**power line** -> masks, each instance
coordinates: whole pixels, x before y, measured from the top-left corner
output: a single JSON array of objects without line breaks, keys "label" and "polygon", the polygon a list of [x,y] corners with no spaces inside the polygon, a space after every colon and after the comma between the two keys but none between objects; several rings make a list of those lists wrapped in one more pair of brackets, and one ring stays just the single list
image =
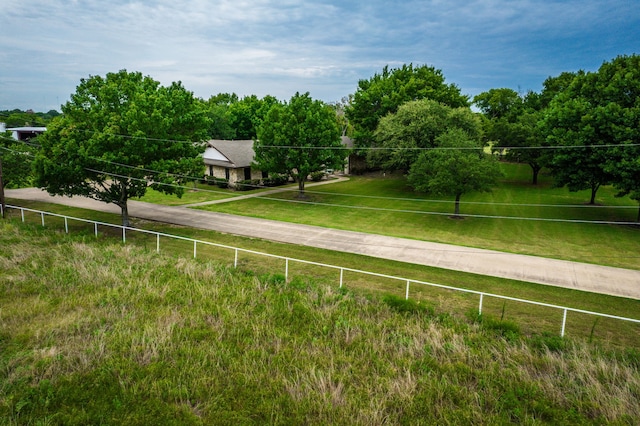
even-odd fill
[{"label": "power line", "polygon": [[[592,205],[579,204],[577,205],[555,204],[510,203],[492,202],[464,201],[460,201],[460,204],[467,205],[503,206],[512,207],[572,208],[607,209],[636,209],[636,206],[614,206]],[[328,192],[324,191],[305,190],[305,193],[321,195],[338,196],[355,198],[372,199],[426,203],[451,203],[451,200],[439,200],[419,198],[388,197],[353,194]],[[94,160],[104,163],[146,172],[198,181],[202,179],[200,176],[194,176],[179,174],[139,167],[102,159],[95,157],[88,157]],[[132,179],[137,179],[130,176],[120,175],[110,172],[86,168],[86,170],[97,173],[108,174],[118,177]],[[171,186],[192,190],[193,187],[157,182],[152,183],[158,185]],[[4,147],[0,147],[1,149],[33,157],[35,156],[31,153],[23,152]],[[197,188],[201,192],[208,192],[216,194],[226,194],[229,192]],[[298,190],[294,188],[281,188],[280,191],[287,192],[297,192]],[[243,184],[246,186],[256,188],[263,188],[258,185]]]},{"label": "power line", "polygon": [[[278,198],[257,195],[256,198],[273,201],[312,205],[317,206],[342,208],[360,210],[365,210],[389,212],[402,213],[431,215],[444,216],[452,216],[452,213],[413,210],[383,208],[379,207],[359,206],[353,206],[329,203],[312,202],[299,200],[290,200]],[[637,222],[607,221],[598,221],[578,219],[535,218],[531,217],[493,215],[459,214],[458,217],[499,219],[537,221],[549,222],[572,223],[600,224],[623,225],[637,225]],[[86,168],[86,170],[94,172],[137,181],[149,182],[149,180],[110,173],[109,172]],[[156,182],[151,182],[152,184],[170,186],[189,189],[192,189],[187,187]]]}]

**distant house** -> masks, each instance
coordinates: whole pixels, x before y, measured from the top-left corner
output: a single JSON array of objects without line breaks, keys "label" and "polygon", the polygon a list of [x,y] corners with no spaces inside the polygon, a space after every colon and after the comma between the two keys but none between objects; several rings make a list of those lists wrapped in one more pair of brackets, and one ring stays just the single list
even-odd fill
[{"label": "distant house", "polygon": [[235,186],[236,182],[244,180],[267,178],[266,173],[251,168],[255,155],[253,148],[253,140],[209,140],[203,156],[205,167],[205,175],[228,180],[230,186]]},{"label": "distant house", "polygon": [[17,127],[13,128],[9,128],[5,129],[12,132],[12,137],[17,140],[22,141],[26,141],[39,135],[45,132],[48,129],[45,127]]}]

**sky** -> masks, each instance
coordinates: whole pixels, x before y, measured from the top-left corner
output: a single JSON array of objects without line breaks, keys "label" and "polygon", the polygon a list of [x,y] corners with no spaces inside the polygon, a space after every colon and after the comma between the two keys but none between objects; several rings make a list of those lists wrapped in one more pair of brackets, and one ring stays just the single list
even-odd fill
[{"label": "sky", "polygon": [[380,73],[386,64],[392,69],[409,63],[432,66],[442,71],[447,83],[454,83],[469,97],[493,88],[507,87],[523,93],[541,90],[544,79],[568,71],[596,71],[601,64],[620,55],[640,54],[640,0],[319,0],[0,0],[0,110],[17,108],[45,112],[67,102],[82,78],[126,69],[146,74],[165,85],[178,80],[196,96],[205,99],[218,93],[233,92],[242,97],[271,95],[285,101],[297,92],[309,92],[313,98],[332,103],[357,91],[358,81]]}]

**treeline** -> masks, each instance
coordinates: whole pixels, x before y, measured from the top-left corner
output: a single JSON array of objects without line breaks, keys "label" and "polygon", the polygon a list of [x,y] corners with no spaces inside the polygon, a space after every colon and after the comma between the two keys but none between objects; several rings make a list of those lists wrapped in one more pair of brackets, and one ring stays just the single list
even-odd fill
[{"label": "treeline", "polygon": [[55,110],[51,110],[45,113],[41,112],[36,112],[29,110],[24,111],[19,109],[14,109],[12,110],[0,110],[0,122],[4,122],[7,128],[29,126],[40,127],[44,127],[54,118],[61,113]]}]

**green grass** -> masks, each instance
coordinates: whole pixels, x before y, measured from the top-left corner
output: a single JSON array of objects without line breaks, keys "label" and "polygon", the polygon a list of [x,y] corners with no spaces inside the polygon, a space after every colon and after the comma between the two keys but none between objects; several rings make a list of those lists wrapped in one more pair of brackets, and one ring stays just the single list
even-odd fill
[{"label": "green grass", "polygon": [[168,195],[152,189],[148,189],[144,197],[138,199],[141,201],[159,204],[170,205],[178,205],[191,204],[227,198],[239,195],[230,190],[222,189],[215,186],[198,183],[192,183],[180,198],[174,195]]},{"label": "green grass", "polygon": [[[394,276],[463,288],[637,319],[640,311],[640,301],[568,289],[484,276],[351,254],[237,236],[134,219],[135,227],[266,253]],[[504,307],[501,300],[484,298],[483,309],[484,313],[500,315],[505,308],[507,319],[519,321],[524,332],[544,330],[554,334],[559,334],[562,317],[562,311],[508,301]],[[415,285],[410,288],[410,298],[428,302],[455,315],[463,316],[471,309],[478,309],[479,296]],[[640,347],[640,326],[613,320],[601,320],[595,329],[595,338],[607,342]],[[406,281],[373,278],[369,276],[346,272],[343,277],[347,286],[365,291],[391,294],[404,297]],[[73,208],[60,205],[22,201],[22,206],[83,218],[117,224],[121,221],[118,215]],[[284,273],[284,261],[240,253],[239,267],[262,274]],[[339,271],[291,262],[289,268],[292,275],[298,274],[339,285]],[[588,338],[595,318],[569,312],[567,323],[567,335]],[[233,266],[234,251],[200,245],[197,249],[198,258],[212,260]],[[183,257],[193,257],[193,243],[163,238],[161,240],[161,252]],[[127,243],[141,246],[152,251],[156,249],[156,237],[129,230],[126,239]],[[70,220],[68,225],[71,235],[93,236],[93,225]],[[121,240],[121,233],[113,228],[99,227],[99,235]],[[46,217],[47,228],[64,230],[63,220]],[[26,213],[26,223],[40,227],[40,214]],[[19,212],[11,210],[11,221],[20,221]]]},{"label": "green grass", "polygon": [[[349,230],[452,244],[635,269],[640,269],[638,250],[640,227],[634,226],[484,218],[449,219],[453,209],[451,198],[426,196],[410,190],[403,176],[378,174],[361,177],[352,177],[350,181],[315,188],[308,192],[310,203],[300,203],[292,191],[268,196],[272,199],[253,198],[217,205],[199,207],[206,210]],[[566,188],[552,188],[549,176],[541,174],[539,186],[529,185],[529,166],[502,163],[506,177],[492,193],[479,193],[465,194],[461,201],[487,203],[491,204],[462,204],[462,214],[576,220],[635,221],[638,204],[627,197],[615,198],[615,189],[608,187],[601,188],[597,198],[598,206],[584,206],[589,197],[586,191],[571,193]],[[543,206],[526,206],[522,204],[547,205]],[[424,201],[428,199],[445,202]]]},{"label": "green grass", "polygon": [[195,260],[155,254],[153,250],[92,237],[90,233],[66,236],[39,228],[2,221],[0,227],[0,417],[2,424],[333,424],[356,425],[397,424],[633,424],[640,416],[637,400],[640,390],[640,354],[638,347],[614,348],[597,339],[592,343],[540,332],[526,333],[505,314],[457,317],[447,309],[422,301],[413,303],[352,288],[340,290],[332,283],[300,274],[287,283],[280,274],[266,274],[243,268],[234,270],[213,260]]}]

